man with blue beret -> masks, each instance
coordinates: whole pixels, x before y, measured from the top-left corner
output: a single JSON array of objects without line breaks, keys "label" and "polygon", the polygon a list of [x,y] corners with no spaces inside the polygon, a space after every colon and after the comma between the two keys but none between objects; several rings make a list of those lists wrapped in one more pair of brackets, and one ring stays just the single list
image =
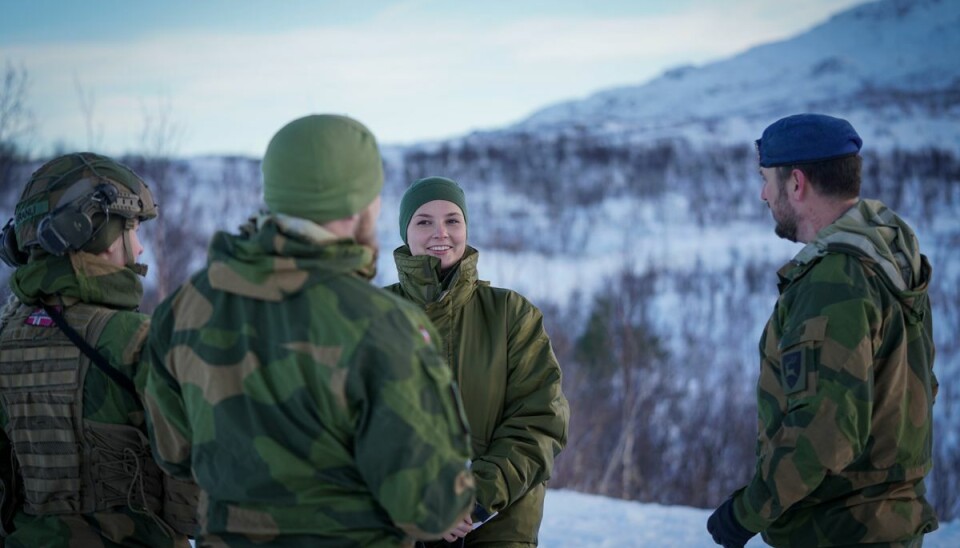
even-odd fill
[{"label": "man with blue beret", "polygon": [[932,314],[927,291],[932,269],[908,223],[879,201],[860,199],[862,139],[847,120],[819,114],[798,114],[774,122],[756,142],[763,185],[760,196],[771,210],[779,237],[806,244],[795,257],[778,271],[780,295],[759,343],[760,369],[757,390],[759,425],[755,472],[749,483],[726,499],[708,519],[707,527],[715,542],[725,547],[741,547],[758,532],[769,545],[781,547],[870,546],[922,546],[923,535],[938,528],[935,512],[925,498],[924,478],[932,467],[932,407],[939,386],[933,370]]}]

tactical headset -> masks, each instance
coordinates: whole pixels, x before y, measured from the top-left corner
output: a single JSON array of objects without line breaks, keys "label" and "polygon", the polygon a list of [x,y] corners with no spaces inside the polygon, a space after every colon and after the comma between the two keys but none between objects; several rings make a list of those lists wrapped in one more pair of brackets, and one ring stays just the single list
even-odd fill
[{"label": "tactical headset", "polygon": [[[95,185],[90,179],[78,181],[66,192],[62,199],[65,203],[54,209],[39,222],[36,232],[36,241],[25,243],[23,247],[38,245],[44,250],[52,255],[61,256],[70,251],[78,251],[93,238],[106,225],[112,212],[128,220],[130,229],[142,208],[142,200],[134,193],[119,190],[113,183],[100,183]],[[10,266],[15,268],[26,264],[30,255],[18,247],[15,232],[14,219],[10,219],[2,230],[2,247],[0,247],[0,260]],[[98,213],[102,214],[106,217],[95,229],[93,216]]]},{"label": "tactical headset", "polygon": [[0,235],[0,259],[4,263],[13,268],[26,264],[29,255],[19,250],[16,240],[13,219],[12,217],[4,226]]}]

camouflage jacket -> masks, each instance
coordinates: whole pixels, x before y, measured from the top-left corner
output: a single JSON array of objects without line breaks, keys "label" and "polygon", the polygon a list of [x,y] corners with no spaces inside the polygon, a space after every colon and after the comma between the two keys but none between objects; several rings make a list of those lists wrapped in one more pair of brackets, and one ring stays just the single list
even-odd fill
[{"label": "camouflage jacket", "polygon": [[394,251],[400,282],[386,288],[422,306],[442,337],[445,355],[460,389],[471,430],[479,514],[498,512],[497,516],[466,536],[466,544],[519,542],[536,543],[542,518],[546,483],[553,470],[554,459],[566,444],[570,409],[561,389],[561,371],[544,328],[541,312],[518,293],[479,281],[477,270],[478,252],[469,246],[451,279],[440,281],[437,258],[426,256],[411,256],[406,245]]},{"label": "camouflage jacket", "polygon": [[932,270],[908,225],[879,202],[863,200],[826,228],[780,271],[780,296],[760,342],[761,368],[757,389],[759,422],[756,472],[751,482],[734,496],[734,511],[739,521],[749,530],[762,532],[765,540],[773,546],[805,547],[907,542],[937,528],[935,513],[924,497],[924,477],[932,466],[932,408],[938,385],[933,370],[932,316],[927,291]]},{"label": "camouflage jacket", "polygon": [[[64,314],[70,322],[73,303],[80,302],[115,311],[109,318],[97,340],[87,342],[124,375],[132,379],[136,372],[139,355],[149,324],[148,316],[134,311],[142,295],[140,280],[130,269],[114,266],[93,255],[81,252],[62,257],[47,257],[18,268],[10,280],[15,298],[7,305],[2,320],[5,341],[14,330],[19,331],[18,337],[29,337],[33,331],[41,341],[48,331],[59,329],[39,306],[43,303],[56,304],[62,301],[67,305]],[[22,508],[14,515],[15,531],[5,539],[6,547],[21,546],[25,547],[172,546],[189,546],[187,537],[174,534],[158,516],[144,511],[135,498],[119,496],[125,502],[109,509],[86,513],[68,513],[28,514]],[[82,428],[77,432],[116,431],[118,426],[129,426],[146,444],[146,429],[143,409],[136,397],[122,388],[98,368],[87,367],[80,392],[82,400],[82,425],[69,426],[50,423],[50,429],[33,429],[31,443],[41,442],[75,428]],[[9,491],[11,443],[10,433],[18,428],[10,422],[11,412],[4,405],[0,409],[0,449],[3,484],[0,488],[0,499],[15,494]],[[0,384],[12,387],[31,381],[25,378],[16,379],[18,366],[13,362],[0,375],[10,376]],[[44,464],[43,470],[32,475],[61,471],[71,475],[70,464],[60,462]],[[0,344],[0,353],[23,352]],[[112,472],[101,470],[97,478],[107,479]],[[88,469],[88,464],[74,464],[82,470]],[[140,481],[159,481],[141,475]],[[149,459],[149,450],[144,445],[145,458]],[[80,490],[84,489],[88,482],[80,481]],[[5,392],[3,402],[12,401]],[[137,465],[145,473],[145,463]],[[103,484],[98,483],[95,488],[99,492]],[[93,455],[101,462],[104,456]],[[81,452],[82,459],[91,454]]]},{"label": "camouflage jacket", "polygon": [[241,235],[216,234],[211,244],[208,265],[157,307],[144,354],[147,378],[142,379],[154,451],[163,468],[184,478],[192,474],[202,490],[200,505],[202,541],[240,545],[269,541],[272,545],[335,546],[410,546],[416,537],[436,538],[466,514],[473,504],[473,478],[468,469],[469,433],[453,381],[433,342],[437,337],[427,318],[415,307],[371,285],[366,277],[373,262],[372,251],[349,240],[339,240],[315,223],[280,215],[259,217],[243,228]]}]

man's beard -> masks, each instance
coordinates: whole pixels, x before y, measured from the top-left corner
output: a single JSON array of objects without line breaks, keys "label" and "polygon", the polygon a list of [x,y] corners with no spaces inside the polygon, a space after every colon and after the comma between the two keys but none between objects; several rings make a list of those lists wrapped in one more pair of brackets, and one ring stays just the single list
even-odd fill
[{"label": "man's beard", "polygon": [[774,219],[776,221],[775,234],[781,238],[794,242],[798,241],[797,236],[799,220],[796,210],[792,207],[787,198],[783,188],[782,187],[775,203],[775,207],[771,208]]},{"label": "man's beard", "polygon": [[364,210],[361,214],[355,229],[354,238],[358,244],[362,245],[372,250],[375,258],[379,255],[379,244],[376,227],[376,219],[368,210]]}]

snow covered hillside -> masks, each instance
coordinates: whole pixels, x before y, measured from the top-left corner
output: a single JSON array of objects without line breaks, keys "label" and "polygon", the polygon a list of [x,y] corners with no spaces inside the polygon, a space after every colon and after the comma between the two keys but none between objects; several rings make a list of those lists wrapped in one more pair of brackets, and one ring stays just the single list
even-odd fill
[{"label": "snow covered hillside", "polygon": [[686,66],[669,71],[649,83],[600,92],[584,100],[572,101],[542,109],[512,129],[527,131],[564,131],[579,125],[594,131],[640,135],[652,138],[681,135],[693,140],[748,141],[756,137],[757,129],[786,113],[809,111],[841,114],[848,117],[873,147],[960,146],[960,63],[956,60],[960,45],[960,3],[950,0],[882,0],[855,7],[794,38],[754,48],[729,59],[700,67]]}]

